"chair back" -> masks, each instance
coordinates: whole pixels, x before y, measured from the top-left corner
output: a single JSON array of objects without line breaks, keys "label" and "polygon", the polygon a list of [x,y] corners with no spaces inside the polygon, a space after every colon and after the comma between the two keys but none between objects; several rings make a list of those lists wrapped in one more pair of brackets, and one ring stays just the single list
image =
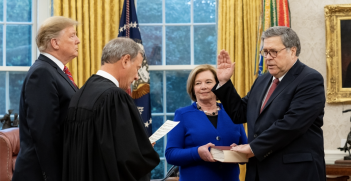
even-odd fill
[{"label": "chair back", "polygon": [[16,159],[20,149],[20,147],[19,128],[15,127],[17,128],[9,128],[2,130],[0,130],[0,181],[11,181],[12,179],[13,173],[15,166]]}]

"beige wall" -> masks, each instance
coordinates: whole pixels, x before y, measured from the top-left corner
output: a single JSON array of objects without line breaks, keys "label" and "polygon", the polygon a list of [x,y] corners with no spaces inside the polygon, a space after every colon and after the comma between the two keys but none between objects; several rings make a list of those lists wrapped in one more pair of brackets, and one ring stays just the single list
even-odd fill
[{"label": "beige wall", "polygon": [[[350,4],[351,0],[289,0],[291,15],[291,23],[292,27],[297,33],[300,38],[302,49],[300,56],[300,60],[304,63],[320,72],[323,76],[325,81],[325,88],[326,86],[326,41],[324,9],[324,5],[339,4]],[[341,145],[341,139],[345,139],[350,130],[351,124],[350,120],[351,112],[342,114],[342,110],[349,109],[351,108],[351,104],[326,104],[325,107],[324,126],[322,127],[324,132],[324,144],[325,150],[335,150]]]}]

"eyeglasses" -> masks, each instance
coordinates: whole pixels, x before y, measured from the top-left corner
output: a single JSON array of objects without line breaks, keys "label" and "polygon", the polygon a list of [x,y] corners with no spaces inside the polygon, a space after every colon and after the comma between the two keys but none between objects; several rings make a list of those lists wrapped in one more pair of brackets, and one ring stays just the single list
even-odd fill
[{"label": "eyeglasses", "polygon": [[270,56],[274,58],[277,57],[278,52],[282,51],[283,50],[287,48],[284,48],[278,51],[269,51],[261,50],[260,53],[263,57],[267,57],[268,55],[269,53],[270,55]]}]

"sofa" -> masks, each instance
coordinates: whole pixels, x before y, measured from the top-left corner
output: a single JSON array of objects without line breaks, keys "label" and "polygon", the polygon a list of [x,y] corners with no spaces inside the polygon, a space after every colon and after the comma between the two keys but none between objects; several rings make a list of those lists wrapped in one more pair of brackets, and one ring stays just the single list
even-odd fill
[{"label": "sofa", "polygon": [[13,173],[15,166],[16,159],[19,152],[20,147],[19,132],[19,128],[15,127],[17,128],[9,128],[2,130],[0,130],[0,181],[11,181],[12,179]]}]

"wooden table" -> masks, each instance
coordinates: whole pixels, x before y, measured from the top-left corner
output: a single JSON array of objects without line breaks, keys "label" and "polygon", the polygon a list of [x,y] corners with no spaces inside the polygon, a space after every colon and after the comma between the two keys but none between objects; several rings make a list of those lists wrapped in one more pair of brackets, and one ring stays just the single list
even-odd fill
[{"label": "wooden table", "polygon": [[326,169],[327,181],[346,181],[348,180],[350,175],[351,175],[351,160],[337,160],[336,159],[335,164],[326,164]]}]

